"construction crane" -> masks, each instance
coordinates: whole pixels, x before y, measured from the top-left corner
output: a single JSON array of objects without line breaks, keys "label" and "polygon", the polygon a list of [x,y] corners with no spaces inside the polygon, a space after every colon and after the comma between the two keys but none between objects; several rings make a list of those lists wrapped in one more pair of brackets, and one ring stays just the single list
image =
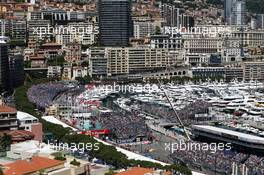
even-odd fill
[{"label": "construction crane", "polygon": [[188,132],[187,131],[185,126],[182,122],[179,116],[177,111],[176,110],[173,106],[171,101],[168,96],[167,92],[165,90],[161,85],[160,81],[158,80],[159,87],[163,92],[172,109],[173,109],[174,114],[183,130],[188,141],[192,140],[191,139]]}]

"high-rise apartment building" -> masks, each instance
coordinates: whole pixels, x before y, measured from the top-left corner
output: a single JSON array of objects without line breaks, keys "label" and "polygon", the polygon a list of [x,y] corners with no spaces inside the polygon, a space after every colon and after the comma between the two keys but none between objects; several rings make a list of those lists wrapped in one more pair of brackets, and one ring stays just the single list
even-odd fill
[{"label": "high-rise apartment building", "polygon": [[98,8],[99,16],[99,27],[100,31],[99,38],[100,45],[105,46],[128,46],[129,44],[129,38],[133,36],[133,27],[131,15],[131,1],[129,0],[99,0]]},{"label": "high-rise apartment building", "polygon": [[168,26],[181,28],[182,27],[193,27],[194,25],[194,18],[191,16],[184,14],[180,8],[176,8],[174,5],[164,4],[162,6],[162,16],[164,19],[164,26]]},{"label": "high-rise apartment building", "polygon": [[138,39],[146,37],[149,37],[150,35],[155,33],[155,26],[152,21],[134,21],[134,36],[137,40]]},{"label": "high-rise apartment building", "polygon": [[231,13],[232,21],[232,25],[235,25],[240,26],[245,25],[246,21],[245,22],[245,17],[246,7],[245,0],[238,0],[234,2],[232,8],[232,15]]},{"label": "high-rise apartment building", "polygon": [[18,128],[17,111],[16,109],[6,105],[1,101],[0,102],[0,131],[15,130],[19,129]]},{"label": "high-rise apartment building", "polygon": [[257,14],[257,19],[256,24],[257,22],[257,28],[262,29],[264,29],[264,14]]},{"label": "high-rise apartment building", "polygon": [[26,36],[27,30],[27,25],[25,20],[7,19],[1,19],[0,22],[0,32],[2,36],[6,36],[10,37],[10,39],[15,41],[26,42],[26,40],[27,34]]},{"label": "high-rise apartment building", "polygon": [[225,23],[227,24],[231,24],[231,20],[232,10],[233,2],[236,0],[224,0],[224,15]]},{"label": "high-rise apartment building", "polygon": [[180,25],[180,9],[175,7],[176,6],[165,4],[163,4],[162,7],[162,17],[163,17],[165,21],[164,25],[167,26],[179,27]]},{"label": "high-rise apartment building", "polygon": [[9,75],[10,79],[9,84],[10,82],[10,87],[13,88],[17,87],[21,85],[23,85],[25,76],[24,67],[24,58],[22,54],[13,52],[10,52],[9,55]]},{"label": "high-rise apartment building", "polygon": [[8,46],[6,42],[0,38],[0,59],[1,57],[0,62],[0,83],[1,87],[0,85],[1,90],[7,90],[9,85],[9,69],[8,52]]}]

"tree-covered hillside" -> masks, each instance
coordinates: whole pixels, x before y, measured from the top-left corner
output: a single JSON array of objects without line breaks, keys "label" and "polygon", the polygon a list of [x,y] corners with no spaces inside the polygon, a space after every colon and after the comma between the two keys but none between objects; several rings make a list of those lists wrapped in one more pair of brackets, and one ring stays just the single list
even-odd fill
[{"label": "tree-covered hillside", "polygon": [[[249,12],[261,14],[261,13],[264,14],[264,0],[246,0],[246,6]],[[207,0],[205,1],[209,4],[218,5],[224,4],[223,1],[225,0]]]},{"label": "tree-covered hillside", "polygon": [[250,12],[255,13],[264,14],[264,0],[246,0],[246,4],[247,8],[249,11]]}]

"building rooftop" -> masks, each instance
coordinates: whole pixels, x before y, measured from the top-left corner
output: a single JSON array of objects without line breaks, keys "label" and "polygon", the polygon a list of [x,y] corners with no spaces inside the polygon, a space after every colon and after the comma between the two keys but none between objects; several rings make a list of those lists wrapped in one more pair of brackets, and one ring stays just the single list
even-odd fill
[{"label": "building rooftop", "polygon": [[29,160],[19,160],[15,162],[6,164],[4,166],[4,174],[7,175],[20,175],[32,173],[34,172],[48,168],[50,168],[64,164],[64,162],[62,161],[55,160],[42,157],[33,157]]},{"label": "building rooftop", "polygon": [[0,104],[0,113],[15,113],[18,111],[16,109],[11,107],[4,104]]},{"label": "building rooftop", "polygon": [[11,151],[18,152],[29,153],[34,154],[38,153],[46,155],[52,154],[53,153],[57,151],[52,149],[52,146],[49,145],[44,143],[40,143],[39,141],[33,140],[27,140],[29,141],[22,142],[11,144]]},{"label": "building rooftop", "polygon": [[[155,172],[155,170],[153,169],[138,167],[134,167],[128,170],[117,174],[118,175],[146,175],[148,173],[154,174]],[[169,172],[164,172],[164,173],[160,175],[171,175],[171,173]]]},{"label": "building rooftop", "polygon": [[229,135],[234,137],[234,139],[237,139],[250,142],[256,143],[260,143],[264,144],[264,138],[262,137],[257,136],[250,134],[248,134],[231,130],[217,127],[213,126],[205,125],[194,125],[193,128],[199,130],[208,132],[213,133],[218,135],[222,135],[224,134]]},{"label": "building rooftop", "polygon": [[4,131],[0,132],[0,136],[6,134],[10,136],[11,136],[13,142],[19,142],[27,140],[30,140],[34,138],[35,136],[32,132],[24,130],[13,130],[11,131]]},{"label": "building rooftop", "polygon": [[17,115],[18,120],[22,121],[27,120],[39,120],[37,118],[27,113],[20,111],[19,112],[18,110]]}]

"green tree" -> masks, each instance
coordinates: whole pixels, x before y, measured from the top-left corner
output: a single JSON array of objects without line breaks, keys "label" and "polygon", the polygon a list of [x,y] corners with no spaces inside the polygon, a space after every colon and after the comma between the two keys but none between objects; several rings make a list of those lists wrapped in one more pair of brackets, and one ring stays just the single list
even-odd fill
[{"label": "green tree", "polygon": [[264,13],[264,1],[262,0],[246,0],[246,6],[249,11],[253,13],[257,13],[262,14]]},{"label": "green tree", "polygon": [[45,175],[46,174],[46,170],[44,169],[40,170],[39,173],[38,171],[39,175]]},{"label": "green tree", "polygon": [[12,142],[12,140],[11,136],[6,134],[5,132],[4,134],[0,139],[0,146],[2,151],[5,151],[9,149]]},{"label": "green tree", "polygon": [[155,30],[155,34],[161,34],[161,30],[159,26],[156,26]]},{"label": "green tree", "polygon": [[83,61],[81,64],[82,67],[88,67],[89,66],[89,62],[87,61]]},{"label": "green tree", "polygon": [[104,174],[106,175],[115,175],[116,173],[111,169],[106,173]]},{"label": "green tree", "polygon": [[63,55],[60,55],[52,59],[48,59],[47,61],[47,65],[50,66],[63,66],[66,61],[65,60]]},{"label": "green tree", "polygon": [[55,160],[59,160],[62,161],[66,160],[65,156],[60,152],[57,152],[52,154],[53,155]]},{"label": "green tree", "polygon": [[80,83],[80,84],[84,85],[90,83],[92,79],[89,75],[87,75],[83,77],[77,77],[74,79]]},{"label": "green tree", "polygon": [[80,166],[80,162],[79,162],[75,159],[73,160],[69,163],[75,166]]}]

